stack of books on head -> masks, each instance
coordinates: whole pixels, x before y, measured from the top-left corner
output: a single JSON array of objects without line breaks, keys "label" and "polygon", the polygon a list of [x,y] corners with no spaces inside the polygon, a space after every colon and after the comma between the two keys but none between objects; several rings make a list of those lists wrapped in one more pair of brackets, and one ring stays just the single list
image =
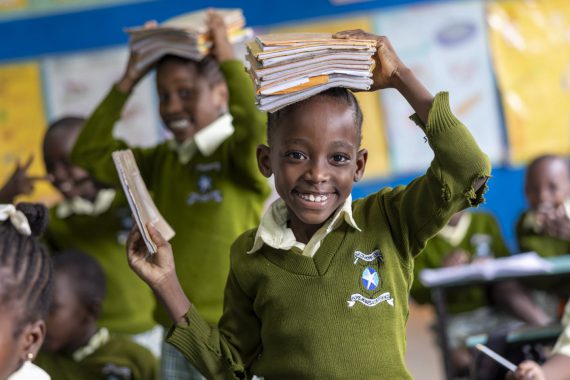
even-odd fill
[{"label": "stack of books on head", "polygon": [[[129,35],[129,46],[132,52],[138,53],[141,57],[136,68],[141,69],[155,62],[163,56],[169,54],[197,61],[202,59],[209,51],[212,45],[207,24],[208,10],[200,10],[175,17],[157,26],[129,28],[125,30]],[[215,9],[224,20],[228,33],[228,37],[231,43],[237,43],[242,42],[253,35],[252,30],[245,27],[245,19],[241,9]]]},{"label": "stack of books on head", "polygon": [[290,104],[300,101],[332,87],[343,87],[355,90],[368,90],[372,83],[372,72],[374,65],[373,55],[376,51],[376,40],[334,39],[331,34],[321,33],[287,34],[260,35],[247,44],[248,51],[247,58],[250,64],[249,72],[255,84],[258,107],[263,111],[274,112]]}]

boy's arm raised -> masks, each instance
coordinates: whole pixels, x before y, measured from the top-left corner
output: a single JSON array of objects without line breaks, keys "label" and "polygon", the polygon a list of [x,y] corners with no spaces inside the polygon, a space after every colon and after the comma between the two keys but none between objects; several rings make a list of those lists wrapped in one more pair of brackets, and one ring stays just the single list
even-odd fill
[{"label": "boy's arm raised", "polygon": [[487,157],[480,149],[468,130],[451,112],[447,93],[439,93],[435,98],[429,93],[410,69],[403,64],[386,37],[369,34],[359,30],[338,32],[334,37],[341,38],[373,39],[377,41],[377,51],[374,57],[376,64],[374,69],[372,90],[391,88],[397,89],[417,113],[411,118],[424,131],[435,156],[426,174],[412,181],[408,186],[397,188],[390,192],[385,192],[378,198],[387,214],[388,221],[393,224],[391,230],[402,251],[415,256],[423,249],[425,242],[444,226],[453,214],[469,206],[475,206],[483,201],[484,186],[490,175],[490,163]]},{"label": "boy's arm raised", "polygon": [[136,274],[151,287],[168,312],[174,324],[167,337],[167,341],[179,349],[190,362],[207,378],[243,379],[251,362],[259,353],[261,345],[259,335],[260,324],[252,309],[251,301],[241,289],[234,274],[230,271],[224,297],[224,313],[218,326],[209,325],[192,305],[182,290],[176,274],[171,246],[150,223],[147,227],[152,239],[157,246],[157,253],[150,257],[137,226],[132,230],[127,243],[127,253],[129,264]]}]

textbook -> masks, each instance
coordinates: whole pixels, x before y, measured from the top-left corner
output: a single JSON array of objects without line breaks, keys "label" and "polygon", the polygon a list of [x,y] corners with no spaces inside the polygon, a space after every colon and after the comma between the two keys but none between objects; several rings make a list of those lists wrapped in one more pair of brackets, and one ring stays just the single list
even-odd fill
[{"label": "textbook", "polygon": [[[129,46],[131,51],[139,54],[141,58],[137,65],[137,69],[141,69],[155,62],[163,56],[170,54],[196,61],[201,60],[209,51],[212,45],[211,40],[206,22],[208,10],[200,10],[180,15],[170,19],[157,26],[151,27],[132,27],[125,30],[129,35]],[[242,42],[253,35],[252,30],[245,27],[245,19],[241,9],[215,9],[224,19],[228,33],[228,37],[231,43]]]},{"label": "textbook", "polygon": [[376,40],[337,39],[328,33],[292,33],[290,34],[271,34],[258,36],[247,44],[247,59],[250,64],[249,72],[255,86],[257,106],[263,111],[274,112],[290,104],[300,101],[332,87],[344,87],[355,90],[368,90],[372,84],[373,56],[376,51]]},{"label": "textbook", "polygon": [[491,280],[502,277],[540,274],[549,273],[552,269],[552,264],[534,252],[528,252],[481,262],[458,266],[433,269],[425,269],[420,272],[420,281],[427,287],[450,285],[479,280]]},{"label": "textbook", "polygon": [[148,250],[152,254],[157,253],[157,247],[150,237],[146,225],[150,223],[157,229],[166,240],[170,240],[175,234],[174,230],[170,226],[164,219],[156,207],[141,176],[133,154],[131,150],[122,150],[111,153],[121,183],[135,220]]}]

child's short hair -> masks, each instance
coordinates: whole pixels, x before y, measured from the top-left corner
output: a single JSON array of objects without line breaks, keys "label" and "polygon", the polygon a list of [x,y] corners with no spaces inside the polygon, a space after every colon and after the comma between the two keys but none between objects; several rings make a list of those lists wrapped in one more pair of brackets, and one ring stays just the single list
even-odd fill
[{"label": "child's short hair", "polygon": [[89,308],[93,305],[101,305],[106,295],[106,283],[104,273],[99,263],[92,257],[82,252],[73,250],[67,250],[56,254],[53,257],[54,270],[56,274],[62,273],[71,281],[74,291],[77,296],[80,303]]},{"label": "child's short hair", "polygon": [[215,58],[209,55],[204,57],[201,61],[196,61],[174,55],[165,55],[156,64],[157,72],[164,63],[171,62],[182,64],[192,64],[196,67],[198,76],[204,77],[211,86],[213,86],[221,83],[225,83],[225,77],[221,71],[218,63]]},{"label": "child's short hair", "polygon": [[43,151],[44,159],[45,160],[47,156],[47,146],[48,138],[52,133],[61,129],[68,129],[81,128],[86,121],[84,117],[73,115],[69,115],[58,119],[49,124],[45,133],[42,147]]},{"label": "child's short hair", "polygon": [[38,241],[38,237],[42,234],[48,224],[48,215],[46,207],[40,204],[21,203],[16,206],[17,210],[23,212],[27,219],[31,229],[32,235],[28,236],[22,234],[15,229],[9,219],[0,224],[0,307],[5,308],[21,302],[24,307],[23,314],[19,319],[13,336],[19,336],[26,324],[47,318],[52,290],[52,276],[53,272],[51,259],[47,248]]},{"label": "child's short hair", "polygon": [[272,133],[284,119],[289,117],[292,112],[306,106],[308,102],[312,99],[320,97],[324,97],[333,99],[349,107],[353,110],[354,122],[357,129],[357,140],[360,145],[362,137],[361,128],[362,130],[363,116],[359,103],[352,92],[344,88],[337,87],[335,88],[331,88],[311,97],[296,103],[291,104],[272,113],[268,113],[267,130],[267,135],[268,143],[270,144]]},{"label": "child's short hair", "polygon": [[567,159],[561,156],[553,154],[546,154],[537,157],[534,159],[528,164],[526,172],[527,172],[527,176],[533,169],[539,165],[544,162],[551,161],[559,161],[564,163],[568,169],[568,170],[570,174],[570,164]]}]

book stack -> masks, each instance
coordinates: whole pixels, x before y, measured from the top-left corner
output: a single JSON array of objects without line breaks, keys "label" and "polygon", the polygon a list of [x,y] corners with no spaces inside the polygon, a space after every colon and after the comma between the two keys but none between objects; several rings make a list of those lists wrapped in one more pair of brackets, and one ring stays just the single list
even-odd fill
[{"label": "book stack", "polygon": [[247,44],[247,59],[250,64],[249,72],[254,82],[258,107],[263,111],[274,112],[290,104],[300,101],[332,87],[343,87],[355,90],[368,90],[372,83],[372,72],[374,65],[373,55],[376,50],[376,40],[335,39],[328,33],[311,33],[309,34],[271,34],[258,36]]},{"label": "book stack", "polygon": [[[208,13],[207,9],[184,14],[168,20],[158,26],[129,28],[125,30],[129,35],[129,48],[141,57],[137,65],[137,69],[141,69],[155,62],[163,56],[169,54],[197,61],[201,60],[209,51],[212,45],[211,40],[206,22]],[[238,43],[253,35],[252,30],[245,27],[245,19],[241,9],[215,9],[223,17],[228,33],[228,37],[231,43]]]}]

